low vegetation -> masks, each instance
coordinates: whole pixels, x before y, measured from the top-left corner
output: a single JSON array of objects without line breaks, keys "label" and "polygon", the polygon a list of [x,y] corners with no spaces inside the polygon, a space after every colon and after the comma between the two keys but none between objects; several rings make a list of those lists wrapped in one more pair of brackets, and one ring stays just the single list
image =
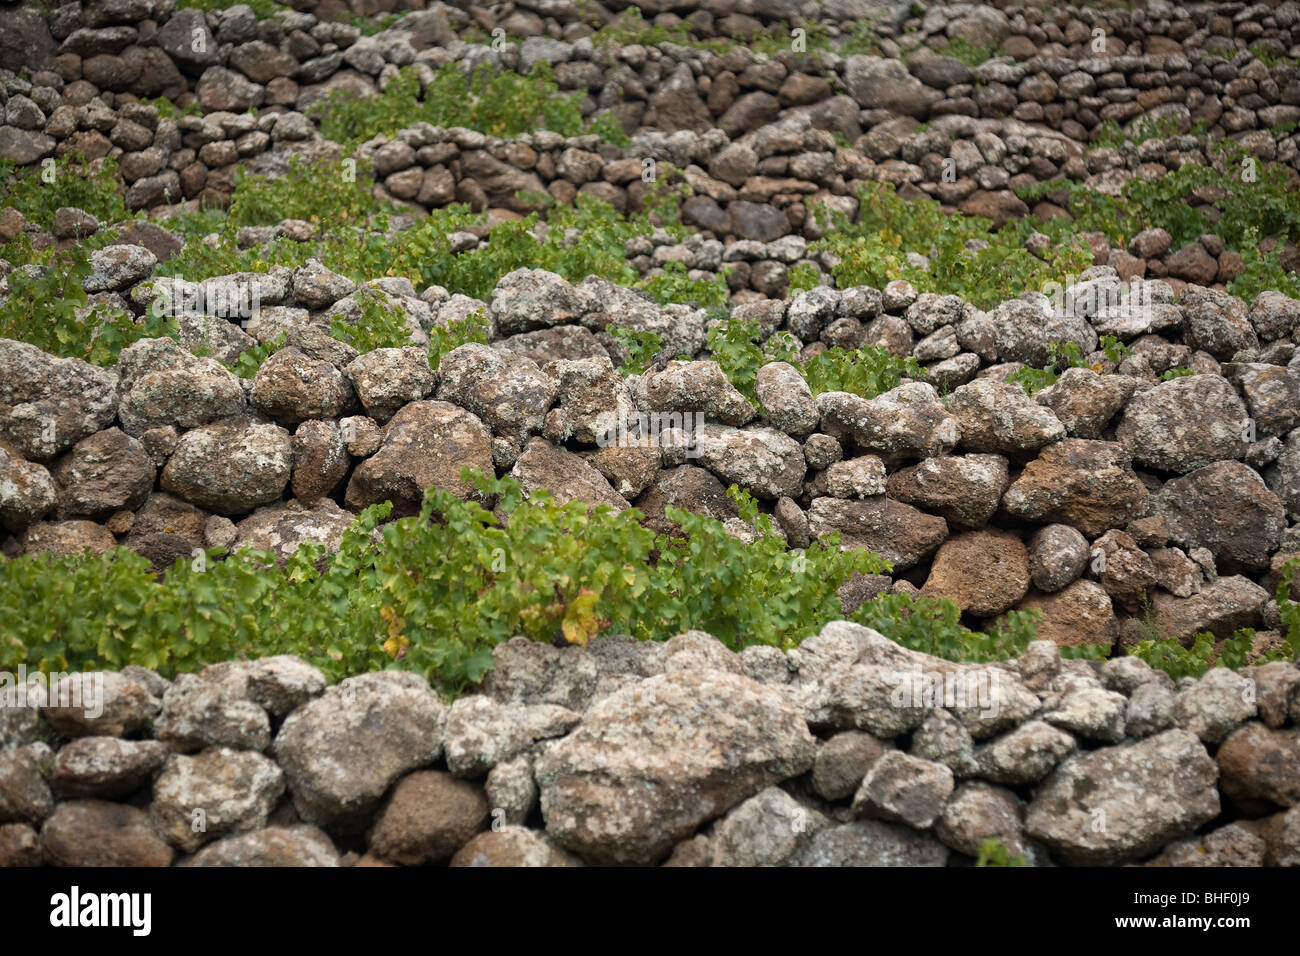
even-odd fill
[{"label": "low vegetation", "polygon": [[[835,263],[830,271],[838,288],[865,285],[881,288],[892,280],[906,280],[922,291],[958,295],[981,308],[989,308],[1028,289],[1039,289],[1063,275],[1076,274],[1091,265],[1091,253],[1081,236],[1064,236],[1040,259],[1023,248],[1028,227],[1023,221],[994,229],[991,221],[982,217],[948,214],[935,199],[904,200],[890,183],[865,183],[858,192],[859,214],[853,223],[837,210],[827,215],[823,206],[818,210],[830,227],[825,236],[811,245],[810,255],[829,254]],[[817,283],[814,273],[796,270],[791,279],[792,292],[814,287]],[[912,262],[907,253],[917,253],[927,258],[928,266]]]}]

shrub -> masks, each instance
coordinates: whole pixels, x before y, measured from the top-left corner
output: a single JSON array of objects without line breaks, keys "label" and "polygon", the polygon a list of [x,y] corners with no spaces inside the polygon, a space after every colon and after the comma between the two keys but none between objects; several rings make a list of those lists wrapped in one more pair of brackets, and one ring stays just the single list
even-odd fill
[{"label": "shrub", "polygon": [[755,381],[758,370],[764,365],[776,361],[793,362],[797,351],[786,336],[774,335],[763,346],[758,345],[761,335],[757,321],[729,318],[714,325],[708,332],[707,346],[713,358],[734,387],[755,406],[759,404],[755,389]]},{"label": "shrub", "polygon": [[1072,342],[1052,342],[1049,349],[1049,359],[1047,364],[1040,369],[1027,365],[1008,376],[1005,381],[1021,385],[1027,394],[1032,396],[1041,390],[1055,384],[1059,377],[1059,370],[1072,367],[1091,367],[1084,359],[1078,345]]},{"label": "shrub", "polygon": [[1296,661],[1300,652],[1300,605],[1291,599],[1291,590],[1300,562],[1299,558],[1284,566],[1275,595],[1282,621],[1283,640],[1280,645],[1256,657],[1253,647],[1257,635],[1254,629],[1243,628],[1221,642],[1211,633],[1205,632],[1196,635],[1190,647],[1185,648],[1177,641],[1161,638],[1147,614],[1144,629],[1150,636],[1129,650],[1130,654],[1143,660],[1154,668],[1162,670],[1176,680],[1186,676],[1201,678],[1213,665],[1237,669],[1250,664],[1260,664],[1275,660]]},{"label": "shrub", "polygon": [[330,335],[361,352],[366,352],[381,348],[399,348],[410,344],[411,329],[408,325],[406,315],[389,302],[386,294],[376,289],[364,288],[353,293],[352,298],[360,307],[361,317],[354,326],[336,315],[330,322]]},{"label": "shrub", "polygon": [[971,67],[979,66],[995,55],[997,51],[996,46],[979,46],[973,45],[960,37],[954,37],[949,41],[949,45],[940,52],[945,55],[955,58]]},{"label": "shrub", "polygon": [[568,138],[584,132],[580,93],[560,94],[550,64],[542,60],[526,77],[510,71],[495,72],[486,64],[469,73],[455,63],[439,67],[423,90],[415,69],[404,67],[379,96],[363,99],[352,97],[343,91],[335,91],[327,101],[314,107],[311,114],[321,120],[321,132],[327,139],[353,147],[378,135],[391,136],[422,121],[441,127],[467,127],[493,136],[511,138],[539,129],[548,129]]},{"label": "shrub", "polygon": [[[244,0],[251,9],[258,20],[268,19],[278,12],[289,8],[269,0]],[[223,10],[231,5],[225,0],[179,0],[177,8],[194,8],[206,12],[217,10]]]},{"label": "shrub", "polygon": [[[38,167],[24,174],[10,161],[0,159],[0,194],[4,195],[4,204],[16,208],[29,221],[48,231],[52,229],[55,212],[62,206],[79,208],[94,215],[103,225],[134,218],[126,208],[117,175],[117,164],[107,157],[89,164],[79,156],[71,155],[57,158],[52,167]],[[96,236],[83,241],[82,245],[99,245],[105,237]],[[47,169],[52,170],[52,182],[43,177]]]},{"label": "shrub", "polygon": [[736,649],[756,642],[790,648],[839,614],[837,588],[854,570],[873,574],[888,565],[869,552],[842,552],[834,539],[791,553],[748,496],[732,491],[760,537],[752,546],[739,541],[712,519],[669,509],[689,538],[659,537],[637,521],[637,511],[620,514],[574,502],[559,507],[545,491],[525,496],[518,483],[468,474],[507,521],[475,502],[430,489],[420,514],[381,526],[391,506],[371,506],[345,535],[340,551],[321,562],[317,543],[303,545],[283,568],[264,552],[242,552],[217,562],[220,551],[177,563],[158,581],[143,558],[122,548],[109,555],[55,558],[45,553],[0,562],[0,626],[8,639],[0,648],[0,668],[34,663],[46,670],[124,666],[134,662],[171,674],[224,659],[296,653],[336,677],[390,667],[416,670],[449,691],[461,690],[482,678],[496,644],[522,632],[539,640],[585,643],[598,633],[629,633],[641,639],[664,639],[694,627],[705,628]]},{"label": "shrub", "polygon": [[729,301],[729,291],[724,273],[718,273],[711,280],[691,279],[685,266],[679,261],[671,260],[664,265],[662,275],[648,277],[637,281],[637,286],[648,293],[657,301],[663,303],[688,304],[703,308],[720,308]]},{"label": "shrub", "polygon": [[254,378],[265,360],[283,348],[287,337],[286,333],[281,332],[268,342],[256,345],[242,352],[233,366],[228,366],[239,378],[250,379]]},{"label": "shrub", "polygon": [[980,867],[1024,867],[1028,865],[1025,856],[1020,854],[1013,857],[1007,847],[1000,841],[995,838],[989,838],[981,844],[978,857],[975,866]]},{"label": "shrub", "polygon": [[643,374],[661,351],[663,343],[661,336],[654,332],[634,330],[623,326],[612,325],[606,329],[627,358],[620,366],[620,373],[625,376]]},{"label": "shrub", "polygon": [[6,277],[10,290],[8,297],[0,307],[0,337],[26,342],[54,355],[79,358],[98,365],[114,364],[121,349],[140,339],[177,335],[176,320],[147,311],[139,322],[122,310],[100,305],[86,311],[88,298],[82,286],[91,271],[88,251],[75,244],[67,252],[55,254],[35,277],[18,268]]},{"label": "shrub", "polygon": [[[891,183],[865,183],[859,190],[859,216],[852,224],[837,210],[827,218],[832,227],[825,237],[813,243],[810,251],[833,256],[831,272],[838,288],[865,285],[881,288],[892,280],[905,279],[922,291],[956,295],[984,309],[1033,289],[1039,289],[1061,275],[1078,273],[1091,264],[1091,253],[1080,237],[1065,237],[1041,260],[1023,248],[1023,226],[1008,224],[995,231],[987,218],[945,214],[938,202],[926,198],[908,202],[898,197]],[[911,264],[906,253],[915,251],[929,258],[929,270]]]},{"label": "shrub", "polygon": [[[1226,248],[1240,252],[1246,261],[1246,271],[1233,282],[1230,292],[1248,299],[1268,287],[1294,294],[1296,286],[1275,255],[1261,256],[1256,249],[1260,236],[1300,241],[1300,210],[1287,166],[1260,162],[1237,143],[1227,140],[1213,144],[1213,165],[1187,164],[1153,181],[1137,176],[1126,183],[1121,197],[1108,196],[1080,183],[1044,182],[1017,191],[1022,198],[1033,199],[1051,195],[1063,199],[1071,218],[1037,223],[1033,226],[1059,241],[1084,231],[1102,232],[1113,247],[1124,248],[1139,231],[1159,227],[1169,231],[1176,249],[1211,231],[1223,239]],[[1195,196],[1214,195],[1219,217],[1212,227],[1204,209],[1192,203]]]},{"label": "shrub", "polygon": [[883,593],[864,603],[851,615],[850,620],[873,628],[906,648],[955,661],[984,662],[1013,658],[1022,654],[1036,634],[1041,615],[1036,611],[1010,611],[989,633],[973,632],[962,625],[960,607],[950,600],[890,593]]},{"label": "shrub", "polygon": [[837,347],[829,348],[802,364],[800,368],[814,394],[833,391],[849,392],[868,398],[873,398],[898,386],[903,377],[921,378],[924,373],[915,357],[911,355],[900,357],[882,346],[865,346],[854,350],[847,350]]},{"label": "shrub", "polygon": [[471,343],[489,344],[491,324],[482,309],[462,319],[452,320],[442,326],[436,326],[428,332],[430,340],[428,362],[431,368],[438,368],[442,357],[460,346]]}]

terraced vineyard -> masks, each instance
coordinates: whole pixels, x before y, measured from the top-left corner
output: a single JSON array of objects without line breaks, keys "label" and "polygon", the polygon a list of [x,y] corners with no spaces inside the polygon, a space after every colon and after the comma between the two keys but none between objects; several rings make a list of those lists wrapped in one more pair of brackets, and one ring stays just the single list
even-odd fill
[{"label": "terraced vineyard", "polygon": [[200,0],[88,0],[0,11],[0,865],[1295,866],[1300,860],[1300,605],[1291,599],[1300,550],[1300,7],[1294,3],[1036,7],[863,0],[502,3],[219,5]]}]

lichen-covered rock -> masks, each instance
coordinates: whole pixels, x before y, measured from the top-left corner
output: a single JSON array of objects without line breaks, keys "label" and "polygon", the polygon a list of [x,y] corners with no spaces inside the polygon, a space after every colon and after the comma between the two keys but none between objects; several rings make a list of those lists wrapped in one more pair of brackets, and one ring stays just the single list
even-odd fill
[{"label": "lichen-covered rock", "polygon": [[1237,382],[1245,399],[1248,412],[1255,423],[1257,436],[1284,435],[1300,424],[1300,368],[1258,363],[1225,365],[1224,372]]},{"label": "lichen-covered rock", "polygon": [[248,833],[228,836],[205,847],[180,865],[198,867],[335,867],[339,865],[339,854],[329,837],[317,827],[304,825],[289,826],[271,826]]},{"label": "lichen-covered rock", "polygon": [[294,270],[293,279],[293,296],[298,303],[310,309],[317,310],[325,309],[356,290],[356,283],[326,268],[316,259],[309,259],[305,265]]},{"label": "lichen-covered rock", "polygon": [[669,363],[662,371],[649,370],[644,376],[642,382],[648,410],[667,412],[697,412],[703,414],[705,421],[734,426],[744,426],[756,416],[757,411],[731,383],[717,363],[712,361],[674,362]]},{"label": "lichen-covered rock", "polygon": [[99,368],[77,358],[57,358],[28,343],[0,338],[0,438],[13,444],[22,456],[32,461],[48,461],[83,439],[109,426],[118,412],[117,379],[112,370]]},{"label": "lichen-covered rock", "polygon": [[845,392],[825,392],[816,396],[815,403],[821,418],[821,430],[833,437],[852,442],[861,450],[892,458],[928,458],[947,453],[960,438],[960,428],[956,418],[945,409],[933,387],[924,383],[911,382],[903,384],[870,400]]},{"label": "lichen-covered rock", "polygon": [[1102,587],[1091,581],[1077,580],[1060,590],[1050,594],[1031,593],[1019,604],[1019,609],[1039,611],[1041,618],[1037,634],[1038,638],[1065,647],[1090,646],[1111,647],[1118,635],[1118,623],[1111,600]]},{"label": "lichen-covered rock", "polygon": [[1186,343],[1194,349],[1203,350],[1219,360],[1230,359],[1237,351],[1257,347],[1258,341],[1247,315],[1247,303],[1236,297],[1215,289],[1192,287],[1184,295],[1181,303],[1185,318],[1183,332]]},{"label": "lichen-covered rock", "polygon": [[54,510],[58,501],[58,490],[47,469],[39,464],[27,461],[0,446],[0,523],[10,532],[21,532],[40,520]]},{"label": "lichen-covered rock", "polygon": [[[652,333],[660,336],[664,352],[671,356],[694,355],[704,348],[706,341],[706,311],[684,305],[660,306],[646,294],[620,286],[602,277],[589,276],[576,287],[580,299],[572,305],[585,308],[590,302],[592,310],[582,318],[583,325],[603,331],[612,325],[628,328],[637,333]],[[604,343],[614,361],[619,364],[627,357],[611,339]],[[565,294],[552,301],[558,309],[569,310],[571,302]],[[519,311],[511,306],[509,310],[511,323],[516,320]],[[499,314],[497,320],[499,334],[507,334]]]},{"label": "lichen-covered rock", "polygon": [[443,357],[439,366],[438,399],[462,406],[475,414],[492,430],[521,438],[541,431],[546,413],[555,399],[556,389],[554,380],[542,372],[531,359],[497,350],[480,344],[470,343],[459,347]]},{"label": "lichen-covered rock", "polygon": [[133,741],[110,737],[79,737],[59,748],[51,777],[51,785],[55,792],[64,798],[98,798],[107,799],[124,797],[144,786],[163,765],[171,751],[163,742],[149,740]]},{"label": "lichen-covered rock", "polygon": [[593,507],[605,505],[617,512],[627,510],[629,503],[611,487],[607,479],[594,467],[581,457],[540,437],[533,437],[525,447],[509,473],[528,491],[546,490],[561,505],[575,500],[584,502]]},{"label": "lichen-covered rock", "polygon": [[1150,682],[1139,686],[1131,692],[1125,716],[1125,731],[1130,737],[1138,739],[1151,736],[1173,726],[1173,706],[1175,695],[1172,689],[1157,682]]},{"label": "lichen-covered rock", "polygon": [[799,708],[810,725],[819,728],[857,728],[887,740],[915,730],[935,707],[945,707],[972,737],[983,739],[1026,720],[1039,709],[1039,699],[1009,672],[979,665],[960,665],[905,648],[874,630],[844,621],[828,623],[819,634],[805,640],[794,655],[797,670],[783,692]]},{"label": "lichen-covered rock", "polygon": [[110,428],[83,439],[66,455],[57,462],[52,473],[62,490],[61,503],[66,514],[101,518],[119,510],[135,510],[142,505],[153,488],[156,470],[153,462],[139,441],[116,428]]},{"label": "lichen-covered rock", "polygon": [[1024,833],[1025,805],[1011,790],[981,781],[970,781],[961,784],[950,797],[934,826],[935,835],[945,844],[968,856],[978,857],[985,842],[992,839],[1001,843],[1012,857],[1024,857],[1027,862],[1037,862],[1041,851]]},{"label": "lichen-covered rock", "polygon": [[886,470],[884,464],[878,457],[869,455],[833,463],[826,470],[826,488],[830,495],[837,498],[866,498],[884,494],[886,489]]},{"label": "lichen-covered rock", "polygon": [[808,514],[810,533],[815,539],[833,533],[841,534],[841,546],[847,550],[863,549],[875,552],[893,563],[895,571],[901,571],[913,566],[932,553],[947,537],[947,526],[944,520],[883,496],[861,500],[848,500],[824,497],[814,499]]},{"label": "lichen-covered rock", "polygon": [[54,811],[54,799],[45,776],[45,766],[53,756],[45,743],[37,742],[17,748],[0,750],[0,822],[5,824],[19,822],[38,826]]},{"label": "lichen-covered rock", "polygon": [[346,495],[348,507],[359,508],[391,499],[397,516],[417,513],[427,488],[437,488],[451,492],[463,498],[478,494],[472,485],[460,479],[462,468],[473,468],[492,475],[492,435],[478,417],[450,403],[438,401],[421,401],[408,404],[387,423],[381,447],[375,454],[358,465],[349,483]]},{"label": "lichen-covered rock", "polygon": [[1030,573],[1033,584],[1040,591],[1047,593],[1056,593],[1080,577],[1087,562],[1089,551],[1088,541],[1077,529],[1065,524],[1051,524],[1038,528],[1030,539],[1028,547],[1028,556]]},{"label": "lichen-covered rock", "polygon": [[479,777],[499,764],[511,760],[537,740],[562,736],[580,721],[580,715],[566,708],[550,704],[524,706],[505,704],[483,695],[473,695],[456,700],[448,711],[444,745],[447,767],[454,775],[465,777]]},{"label": "lichen-covered rock", "polygon": [[521,826],[506,826],[499,829],[480,833],[463,846],[452,859],[450,865],[456,867],[574,867],[583,865],[580,859],[558,846],[544,834]]},{"label": "lichen-covered rock", "polygon": [[1072,312],[1055,313],[1020,299],[1013,299],[1000,303],[990,314],[998,357],[1004,362],[1020,362],[1036,367],[1042,367],[1048,363],[1052,344],[1073,344],[1078,346],[1081,353],[1087,355],[1097,347],[1097,334],[1085,318]]},{"label": "lichen-covered rock", "polygon": [[945,401],[948,411],[956,417],[960,427],[960,446],[967,451],[1025,457],[1046,445],[1065,437],[1065,427],[1051,410],[1030,398],[1019,385],[999,382],[989,379],[980,379],[956,389]]},{"label": "lichen-covered rock", "polygon": [[814,790],[825,799],[834,801],[845,799],[854,795],[870,768],[886,751],[886,745],[870,734],[855,730],[847,730],[834,735],[819,746],[813,769],[812,781]]},{"label": "lichen-covered rock", "polygon": [[1204,584],[1198,593],[1182,598],[1156,590],[1152,596],[1151,607],[1152,624],[1161,635],[1189,646],[1196,634],[1206,630],[1220,638],[1230,637],[1237,629],[1256,626],[1262,609],[1269,597],[1268,593],[1249,579],[1239,575],[1218,577]]},{"label": "lichen-covered rock", "polygon": [[1220,667],[1209,670],[1196,684],[1181,691],[1174,699],[1172,714],[1175,724],[1194,733],[1207,744],[1219,744],[1240,725],[1257,715],[1256,689],[1253,681],[1227,668]]},{"label": "lichen-covered rock", "polygon": [[571,323],[593,309],[594,303],[582,290],[571,285],[559,276],[546,270],[521,268],[508,273],[497,282],[491,301],[491,314],[497,334],[507,335]]},{"label": "lichen-covered rock", "polygon": [[734,483],[759,498],[769,500],[798,493],[806,471],[801,445],[786,434],[769,428],[738,429],[707,424],[695,429],[699,464],[715,474],[726,484]]},{"label": "lichen-covered rock", "polygon": [[888,867],[945,866],[949,855],[948,848],[928,834],[914,831],[905,826],[876,820],[861,820],[827,828],[818,832],[796,856],[792,865],[807,867]]},{"label": "lichen-covered rock", "polygon": [[648,679],[602,699],[587,712],[582,725],[539,758],[536,772],[548,834],[563,845],[597,862],[648,863],[656,860],[699,825],[769,785],[802,773],[814,763],[814,742],[799,714],[773,690],[734,673],[680,671]]},{"label": "lichen-covered rock", "polygon": [[942,764],[921,759],[896,751],[889,751],[871,766],[853,800],[853,808],[856,814],[904,823],[918,830],[928,829],[937,818],[954,787],[953,771]]},{"label": "lichen-covered rock", "polygon": [[259,829],[265,826],[269,814],[284,791],[284,775],[274,762],[253,751],[237,751],[218,747],[194,756],[174,755],[169,758],[154,783],[150,816],[155,828],[177,848],[192,853],[205,843],[225,835]]},{"label": "lichen-covered rock", "polygon": [[116,671],[101,671],[68,675],[49,688],[47,703],[42,708],[42,714],[51,727],[66,736],[132,736],[147,727],[159,709],[159,702],[144,685]]},{"label": "lichen-covered rock", "polygon": [[163,489],[201,507],[225,514],[243,514],[279,498],[290,479],[292,466],[292,441],[288,432],[276,425],[257,423],[247,418],[194,428],[182,435],[173,454],[162,471],[161,484]]},{"label": "lichen-covered rock", "polygon": [[407,775],[399,782],[377,814],[368,836],[368,847],[374,855],[394,863],[414,865],[447,861],[488,823],[490,809],[481,787],[440,771],[421,771]]},{"label": "lichen-covered rock", "polygon": [[802,438],[815,430],[819,423],[819,416],[811,390],[803,376],[790,364],[782,362],[773,362],[763,366],[758,370],[755,380],[755,390],[765,417],[774,428],[796,437]]},{"label": "lichen-covered rock", "polygon": [[1151,559],[1127,533],[1113,529],[1096,539],[1090,553],[1092,559],[1090,569],[1097,575],[1103,588],[1113,601],[1133,613],[1138,613],[1147,599],[1148,589],[1156,582],[1155,567]]},{"label": "lichen-covered rock", "polygon": [[1167,866],[1188,867],[1257,867],[1265,865],[1268,847],[1265,840],[1240,824],[1229,824],[1201,837],[1194,837],[1174,843],[1145,865],[1153,867]]},{"label": "lichen-covered rock", "polygon": [[261,751],[266,749],[271,739],[270,720],[264,708],[248,698],[243,675],[226,670],[179,675],[163,696],[161,712],[154,726],[155,735],[178,752],[190,752],[213,746]]},{"label": "lichen-covered rock", "polygon": [[1132,376],[1100,374],[1089,368],[1072,367],[1064,371],[1053,385],[1038,392],[1035,396],[1036,402],[1051,409],[1064,426],[1069,437],[1092,439],[1100,439],[1109,424],[1129,400],[1142,381]]},{"label": "lichen-covered rock", "polygon": [[1072,863],[1110,865],[1145,856],[1171,840],[1188,834],[1220,813],[1216,766],[1194,734],[1176,728],[1142,741],[1083,753],[1065,762],[1037,791],[1026,818],[1026,830]]},{"label": "lichen-covered rock", "polygon": [[735,807],[716,823],[709,845],[711,850],[710,866],[785,866],[815,834],[831,823],[823,814],[805,807],[779,787],[769,787]]},{"label": "lichen-covered rock", "polygon": [[1267,726],[1275,729],[1283,726],[1288,720],[1291,699],[1300,700],[1300,668],[1287,661],[1274,661],[1261,665],[1255,666],[1241,672],[1243,676],[1248,677],[1255,684],[1260,718]]},{"label": "lichen-covered rock", "polygon": [[1269,341],[1284,337],[1300,323],[1300,300],[1290,298],[1278,291],[1263,291],[1258,294],[1252,304],[1247,315],[1248,320],[1261,339]]},{"label": "lichen-covered rock", "polygon": [[898,470],[889,476],[886,489],[890,497],[941,516],[955,529],[971,530],[983,527],[995,513],[1009,482],[1007,460],[1000,455],[943,455]]},{"label": "lichen-covered rock", "polygon": [[87,293],[121,290],[133,285],[151,275],[158,261],[156,256],[149,249],[133,244],[119,243],[90,252],[91,271],[82,284]]},{"label": "lichen-covered rock", "polygon": [[124,430],[130,435],[141,436],[150,429],[171,425],[180,428],[193,428],[241,414],[245,411],[245,391],[237,377],[214,359],[194,357],[170,339],[143,339],[122,350],[118,362],[120,405],[118,413]]},{"label": "lichen-covered rock", "polygon": [[[310,505],[334,491],[345,476],[351,463],[345,429],[332,421],[309,420],[303,422],[295,429],[292,440],[292,460],[291,489],[295,497],[304,504]],[[354,424],[347,431],[356,429]]]},{"label": "lichen-covered rock", "polygon": [[1064,759],[1077,749],[1077,743],[1073,736],[1040,720],[1031,720],[978,748],[975,755],[979,776],[996,783],[1019,785],[1034,783],[1044,778]]},{"label": "lichen-covered rock", "polygon": [[1242,458],[1249,443],[1249,420],[1245,406],[1227,380],[1217,375],[1199,374],[1176,378],[1135,394],[1126,406],[1115,435],[1137,463],[1156,469],[1183,474],[1220,460]]},{"label": "lichen-covered rock", "polygon": [[76,867],[95,866],[143,866],[166,867],[172,862],[174,851],[155,830],[145,812],[132,806],[98,800],[71,800],[60,803],[42,825],[40,839],[42,854],[51,865]]},{"label": "lichen-covered rock", "polygon": [[312,358],[293,348],[285,348],[266,359],[259,368],[253,382],[250,401],[254,408],[276,421],[290,427],[308,419],[335,418],[346,409],[352,397],[351,386],[340,370],[331,363]]},{"label": "lichen-covered rock", "polygon": [[284,771],[297,814],[308,823],[354,826],[370,812],[393,782],[407,772],[430,764],[441,755],[446,709],[424,679],[404,672],[377,672],[350,678],[290,714],[275,737],[274,755]]},{"label": "lichen-covered rock", "polygon": [[1100,687],[1088,686],[1077,686],[1064,693],[1055,708],[1043,714],[1043,720],[1052,725],[1069,731],[1086,739],[1117,743],[1125,737],[1124,720],[1128,702],[1124,695]]},{"label": "lichen-covered rock", "polygon": [[330,498],[321,498],[309,507],[296,500],[291,501],[284,505],[262,508],[236,524],[236,537],[232,547],[236,549],[244,547],[273,553],[278,564],[284,565],[303,542],[311,541],[322,545],[326,554],[337,552],[344,534],[354,524],[355,516],[341,508]]},{"label": "lichen-covered rock", "polygon": [[429,367],[427,350],[415,347],[374,349],[357,357],[343,369],[367,414],[378,422],[385,422],[406,404],[423,399],[432,394],[437,385],[437,372]]},{"label": "lichen-covered rock", "polygon": [[556,361],[546,369],[557,383],[556,402],[568,435],[578,441],[588,443],[603,443],[602,448],[614,447],[608,443],[617,433],[620,426],[629,431],[633,408],[622,376],[616,371],[608,358],[603,353],[599,357]]},{"label": "lichen-covered rock", "polygon": [[1239,728],[1224,740],[1216,755],[1221,787],[1225,796],[1255,812],[1274,806],[1290,807],[1300,803],[1300,731],[1295,728],[1273,730],[1253,721]]},{"label": "lichen-covered rock", "polygon": [[1277,549],[1286,526],[1285,508],[1254,469],[1240,462],[1224,461],[1205,466],[1166,483],[1152,501],[1152,509],[1165,518],[1171,541],[1187,550],[1203,547],[1214,553],[1216,568],[1226,574],[1259,572],[1267,568],[1271,554]]}]

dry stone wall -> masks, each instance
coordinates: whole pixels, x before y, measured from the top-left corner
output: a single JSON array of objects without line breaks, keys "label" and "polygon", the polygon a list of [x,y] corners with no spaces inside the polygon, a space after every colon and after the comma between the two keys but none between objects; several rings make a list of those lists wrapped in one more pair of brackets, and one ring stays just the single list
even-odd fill
[{"label": "dry stone wall", "polygon": [[420,677],[386,671],[355,677],[329,688],[320,672],[287,656],[218,666],[170,682],[141,667],[103,675],[96,713],[63,706],[76,675],[50,686],[26,684],[23,704],[0,709],[0,865],[235,866],[579,866],[589,864],[695,866],[969,866],[990,839],[1030,865],[1293,866],[1300,862],[1300,670],[1286,662],[1175,683],[1132,657],[1100,663],[1062,660],[1051,642],[1035,642],[1021,659],[996,665],[958,665],[905,650],[868,628],[837,622],[789,653],[755,646],[738,655],[697,630],[660,644],[609,636],[565,651],[519,638],[498,647],[484,691],[446,706]]},{"label": "dry stone wall", "polygon": [[[892,574],[853,578],[840,592],[844,614],[882,593],[949,598],[972,626],[993,626],[1010,610],[1040,611],[1040,637],[1018,661],[962,666],[902,649],[877,632],[839,621],[793,650],[731,650],[698,631],[648,645],[615,635],[564,649],[517,639],[501,646],[481,691],[448,705],[419,676],[380,672],[332,686],[298,659],[230,662],[170,681],[139,667],[101,676],[99,716],[40,697],[0,708],[0,864],[966,865],[990,838],[1034,864],[1295,865],[1300,858],[1300,670],[1285,661],[1177,681],[1120,652],[1156,632],[1183,642],[1255,628],[1255,656],[1282,641],[1276,586],[1300,547],[1300,302],[1270,290],[1247,302],[1225,291],[1243,263],[1212,234],[1176,249],[1168,232],[1148,229],[1119,250],[1092,236],[1093,265],[1054,300],[1036,292],[986,308],[898,283],[787,294],[791,268],[830,264],[809,251],[819,201],[854,216],[858,185],[876,180],[1000,222],[1035,212],[1013,190],[1064,176],[1110,191],[1207,157],[1205,139],[1181,134],[1114,149],[1091,142],[1103,122],[1165,116],[1235,138],[1261,159],[1298,169],[1300,7],[1293,3],[1046,11],[1012,4],[911,6],[870,0],[637,4],[662,27],[687,21],[699,39],[750,37],[792,16],[845,33],[874,15],[881,55],[633,45],[593,46],[577,4],[431,5],[370,36],[336,17],[389,5],[302,2],[266,21],[241,6],[206,14],[154,0],[109,0],[37,10],[0,6],[0,157],[28,167],[72,153],[118,161],[128,206],[152,218],[118,225],[62,208],[48,232],[6,209],[0,242],[25,233],[37,250],[122,225],[117,243],[91,252],[90,301],[140,316],[160,303],[177,315],[180,337],[135,342],[107,369],[0,338],[0,547],[5,557],[132,548],[161,572],[196,549],[253,546],[285,560],[307,539],[335,548],[361,508],[387,500],[409,515],[430,486],[468,495],[460,469],[479,468],[590,506],[637,507],[654,530],[668,531],[667,505],[706,514],[752,540],[726,486],[751,492],[792,549],[832,532],[893,562]],[[735,316],[792,337],[804,360],[832,347],[883,346],[923,370],[877,398],[813,390],[789,363],[761,367],[751,405],[705,348],[711,315],[689,305],[662,305],[596,275],[577,283],[528,267],[503,276],[487,301],[389,276],[359,284],[317,263],[192,281],[154,275],[183,242],[165,217],[229,200],[237,170],[277,175],[293,156],[343,158],[309,114],[333,89],[373,96],[409,65],[426,79],[448,62],[524,71],[544,59],[590,117],[611,110],[632,138],[626,146],[541,131],[509,140],[422,124],[360,146],[381,194],[418,215],[460,201],[505,220],[530,211],[519,190],[602,197],[622,212],[642,208],[647,159],[693,189],[681,212],[688,239],[660,231],[627,244],[628,259],[643,276],[680,261],[695,279],[728,272]],[[407,317],[410,346],[361,353],[328,334],[333,320],[359,321],[359,289]],[[1067,343],[1085,360],[1033,397],[1008,377]],[[426,362],[430,332],[482,310],[491,339]],[[645,374],[626,375],[612,324],[661,335],[665,351]],[[607,439],[652,414],[695,425],[622,445]],[[311,222],[244,229],[241,246],[312,237]],[[283,336],[285,344],[244,380],[222,364]],[[1105,663],[1061,659],[1060,646],[1115,646]],[[943,53],[953,41],[1001,54],[975,67]],[[158,95],[200,113],[169,117],[139,99]],[[455,236],[458,253],[491,244],[487,230]],[[523,41],[496,49],[479,41],[498,27]],[[1118,358],[1099,347],[1105,335],[1128,345]]]}]

